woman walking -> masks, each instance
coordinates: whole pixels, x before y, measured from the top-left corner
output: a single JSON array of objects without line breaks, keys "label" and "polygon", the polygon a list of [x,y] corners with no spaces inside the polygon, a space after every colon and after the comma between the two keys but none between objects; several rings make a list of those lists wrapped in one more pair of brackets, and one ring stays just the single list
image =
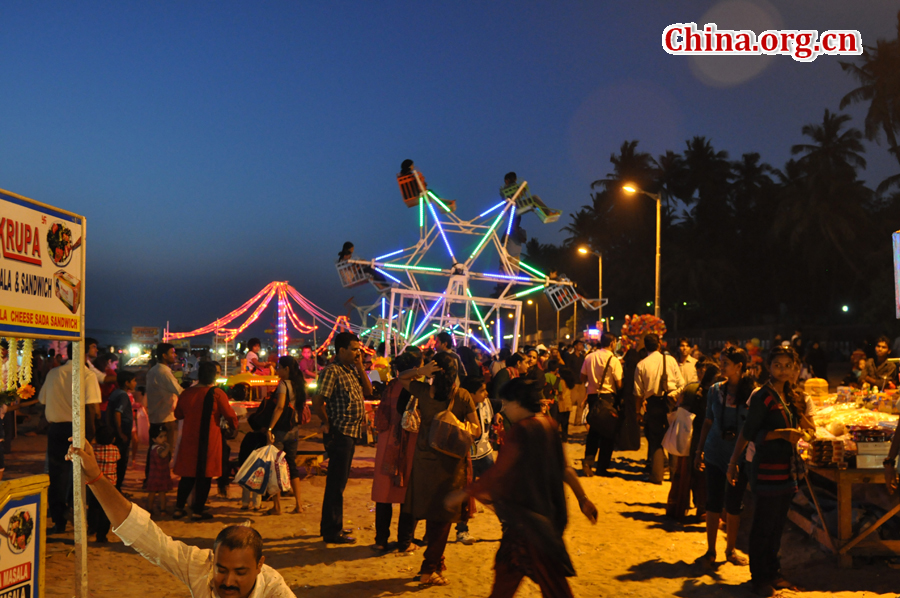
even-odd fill
[{"label": "woman walking", "polygon": [[223,416],[232,428],[238,428],[237,416],[229,404],[227,394],[215,386],[217,367],[215,362],[200,362],[198,377],[198,385],[184,390],[179,397],[174,413],[176,418],[184,421],[180,444],[174,470],[181,478],[178,485],[174,517],[179,518],[185,515],[185,506],[190,493],[194,492],[191,518],[195,520],[211,519],[212,515],[205,510],[205,504],[209,494],[212,478],[222,476],[221,441],[222,430],[217,423]]},{"label": "woman walking", "polygon": [[790,385],[794,370],[799,361],[796,351],[791,347],[780,346],[773,349],[768,358],[770,380],[751,396],[747,417],[728,466],[728,480],[733,486],[740,483],[739,461],[747,443],[754,442],[755,453],[749,467],[747,478],[756,497],[756,504],[749,541],[750,573],[754,591],[761,596],[773,596],[778,589],[798,589],[782,577],[778,555],[783,531],[791,503],[797,490],[798,472],[802,467],[795,445],[802,437],[800,418],[804,408],[801,398],[796,396]]},{"label": "woman walking", "polygon": [[563,447],[553,422],[548,418],[538,416],[541,408],[541,391],[533,381],[517,377],[501,390],[502,411],[513,424],[507,433],[505,444],[495,465],[465,490],[449,495],[446,500],[448,507],[456,507],[471,496],[487,504],[493,503],[498,516],[504,522],[502,538],[495,559],[495,579],[490,597],[495,598],[509,598],[514,595],[523,577],[527,576],[540,586],[543,597],[564,598],[573,596],[566,578],[576,574],[562,537],[567,523],[566,499],[563,484],[569,484],[576,496],[582,511],[592,523],[596,523],[597,510],[584,493],[574,469],[567,466]]},{"label": "woman walking", "polygon": [[[305,380],[293,356],[285,355],[278,359],[276,371],[280,381],[273,394],[260,409],[266,407],[273,410],[266,431],[268,443],[279,448],[284,452],[288,467],[291,486],[295,500],[294,514],[302,513],[303,509],[300,502],[301,490],[301,481],[296,463],[296,458],[300,418],[303,413],[307,398]],[[277,515],[281,514],[280,495],[274,494],[274,507],[265,513]]]},{"label": "woman walking", "polygon": [[[394,504],[402,505],[405,501],[413,463],[413,457],[418,433],[404,430],[401,423],[411,396],[399,379],[393,379],[384,390],[375,418],[375,424],[378,436],[371,498],[375,503],[375,544],[373,548],[380,551],[388,551],[390,528]],[[410,513],[403,512],[401,507],[397,531],[397,547],[400,552],[413,551],[416,547],[412,543],[415,521]],[[421,352],[403,352],[394,359],[393,366],[396,373],[420,368],[422,360]]]},{"label": "woman walking", "polygon": [[[443,555],[452,524],[460,520],[462,510],[458,505],[451,509],[445,506],[444,499],[449,493],[465,487],[467,472],[467,459],[444,454],[433,449],[429,442],[429,434],[435,415],[449,409],[460,422],[466,422],[473,438],[481,435],[473,397],[459,386],[457,359],[453,354],[441,352],[423,367],[404,372],[399,378],[402,384],[418,402],[418,407],[421,418],[410,480],[403,511],[416,520],[425,519],[427,547],[419,574],[422,586],[443,586],[449,583],[441,574],[445,568]],[[433,377],[433,385],[412,380],[421,376]]]},{"label": "woman walking", "polygon": [[726,521],[726,560],[734,565],[747,566],[747,559],[735,549],[743,506],[742,502],[747,483],[746,468],[742,454],[737,460],[737,482],[731,485],[726,478],[727,469],[748,413],[747,401],[754,389],[752,380],[743,374],[750,358],[744,350],[736,347],[728,347],[721,352],[720,361],[725,380],[712,385],[707,396],[705,418],[698,443],[702,447],[695,459],[695,470],[705,471],[707,483],[706,524],[708,549],[703,558],[709,565],[716,561],[716,544],[720,520],[724,517]]}]

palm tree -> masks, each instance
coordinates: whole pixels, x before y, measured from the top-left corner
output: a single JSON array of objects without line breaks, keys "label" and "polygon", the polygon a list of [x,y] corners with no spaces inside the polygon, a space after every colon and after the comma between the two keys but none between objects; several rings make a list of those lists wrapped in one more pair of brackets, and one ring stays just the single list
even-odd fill
[{"label": "palm tree", "polygon": [[898,133],[900,133],[900,12],[898,12],[898,40],[877,40],[875,47],[866,46],[861,65],[840,61],[842,69],[850,73],[861,85],[843,97],[838,108],[843,109],[852,103],[869,101],[869,107],[865,120],[865,134],[867,139],[878,141],[881,133],[885,135],[890,151],[900,163],[900,147],[898,147]]},{"label": "palm tree", "polygon": [[844,124],[852,119],[849,115],[832,113],[826,108],[822,124],[806,124],[801,130],[803,134],[811,138],[816,143],[810,144],[797,144],[791,147],[792,155],[805,154],[798,160],[798,165],[812,174],[824,176],[845,175],[855,176],[857,168],[866,169],[866,160],[860,155],[866,151],[861,141],[862,133],[852,127],[841,133]]}]

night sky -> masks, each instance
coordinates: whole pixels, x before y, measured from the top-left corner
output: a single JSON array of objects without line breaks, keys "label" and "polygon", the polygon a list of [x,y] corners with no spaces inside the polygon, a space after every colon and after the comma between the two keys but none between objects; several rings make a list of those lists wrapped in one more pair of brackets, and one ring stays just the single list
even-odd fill
[{"label": "night sky", "polygon": [[[402,159],[412,158],[439,195],[457,200],[461,217],[473,217],[494,203],[505,172],[514,170],[550,205],[567,214],[552,226],[527,215],[522,226],[543,242],[561,242],[568,214],[589,201],[590,183],[610,172],[609,156],[626,140],[640,139],[639,148],[657,155],[668,149],[682,151],[688,138],[701,134],[733,158],[754,150],[773,166],[782,167],[804,124],[818,122],[856,84],[837,64],[854,57],[821,56],[813,63],[799,63],[786,56],[697,59],[666,54],[661,47],[662,30],[671,23],[716,21],[720,28],[859,29],[864,45],[896,35],[897,1],[796,0],[789,2],[505,2],[463,3],[397,2],[4,2],[0,6],[0,188],[87,216],[86,316],[88,329],[120,330],[171,323],[173,331],[199,327],[232,310],[272,280],[287,280],[320,306],[337,314],[351,294],[361,301],[374,296],[372,289],[342,289],[333,264],[343,240],[354,241],[358,257],[369,258],[415,243],[417,214],[403,206],[395,180]],[[883,145],[868,144],[866,179],[872,187],[898,169]],[[848,110],[861,130],[864,106]]]}]

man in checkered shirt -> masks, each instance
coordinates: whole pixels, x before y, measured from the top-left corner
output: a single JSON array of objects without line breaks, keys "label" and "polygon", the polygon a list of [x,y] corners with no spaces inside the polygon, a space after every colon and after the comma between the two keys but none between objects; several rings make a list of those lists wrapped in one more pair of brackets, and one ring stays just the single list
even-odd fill
[{"label": "man in checkered shirt", "polygon": [[319,375],[316,394],[312,402],[312,410],[321,419],[324,445],[329,457],[329,463],[323,500],[320,532],[326,543],[347,544],[355,543],[356,539],[343,533],[343,492],[349,477],[356,439],[363,437],[363,424],[365,413],[364,396],[372,396],[372,387],[363,365],[360,344],[357,336],[347,331],[335,335],[334,346],[337,354],[334,362],[323,369]]}]

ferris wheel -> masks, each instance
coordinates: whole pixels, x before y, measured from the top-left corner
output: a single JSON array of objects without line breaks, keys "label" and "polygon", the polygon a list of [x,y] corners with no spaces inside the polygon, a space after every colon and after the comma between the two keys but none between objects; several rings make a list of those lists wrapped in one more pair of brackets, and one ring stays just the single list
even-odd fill
[{"label": "ferris wheel", "polygon": [[[527,181],[501,187],[500,201],[468,221],[456,215],[456,202],[442,199],[429,189],[420,173],[413,169],[410,174],[397,176],[404,204],[418,212],[418,238],[415,244],[379,256],[371,260],[351,259],[339,260],[336,265],[343,287],[350,288],[372,283],[381,294],[377,303],[358,309],[364,322],[360,334],[369,344],[385,341],[385,356],[395,347],[399,351],[410,345],[419,345],[440,331],[450,331],[461,345],[476,344],[495,355],[509,338],[513,350],[517,349],[523,297],[542,291],[558,311],[579,299],[572,282],[565,279],[554,279],[520,259],[516,241],[512,239],[518,216],[533,211],[543,223],[555,222],[562,212],[547,207],[537,196],[531,195]],[[367,316],[374,316],[375,322],[370,328]]]}]

